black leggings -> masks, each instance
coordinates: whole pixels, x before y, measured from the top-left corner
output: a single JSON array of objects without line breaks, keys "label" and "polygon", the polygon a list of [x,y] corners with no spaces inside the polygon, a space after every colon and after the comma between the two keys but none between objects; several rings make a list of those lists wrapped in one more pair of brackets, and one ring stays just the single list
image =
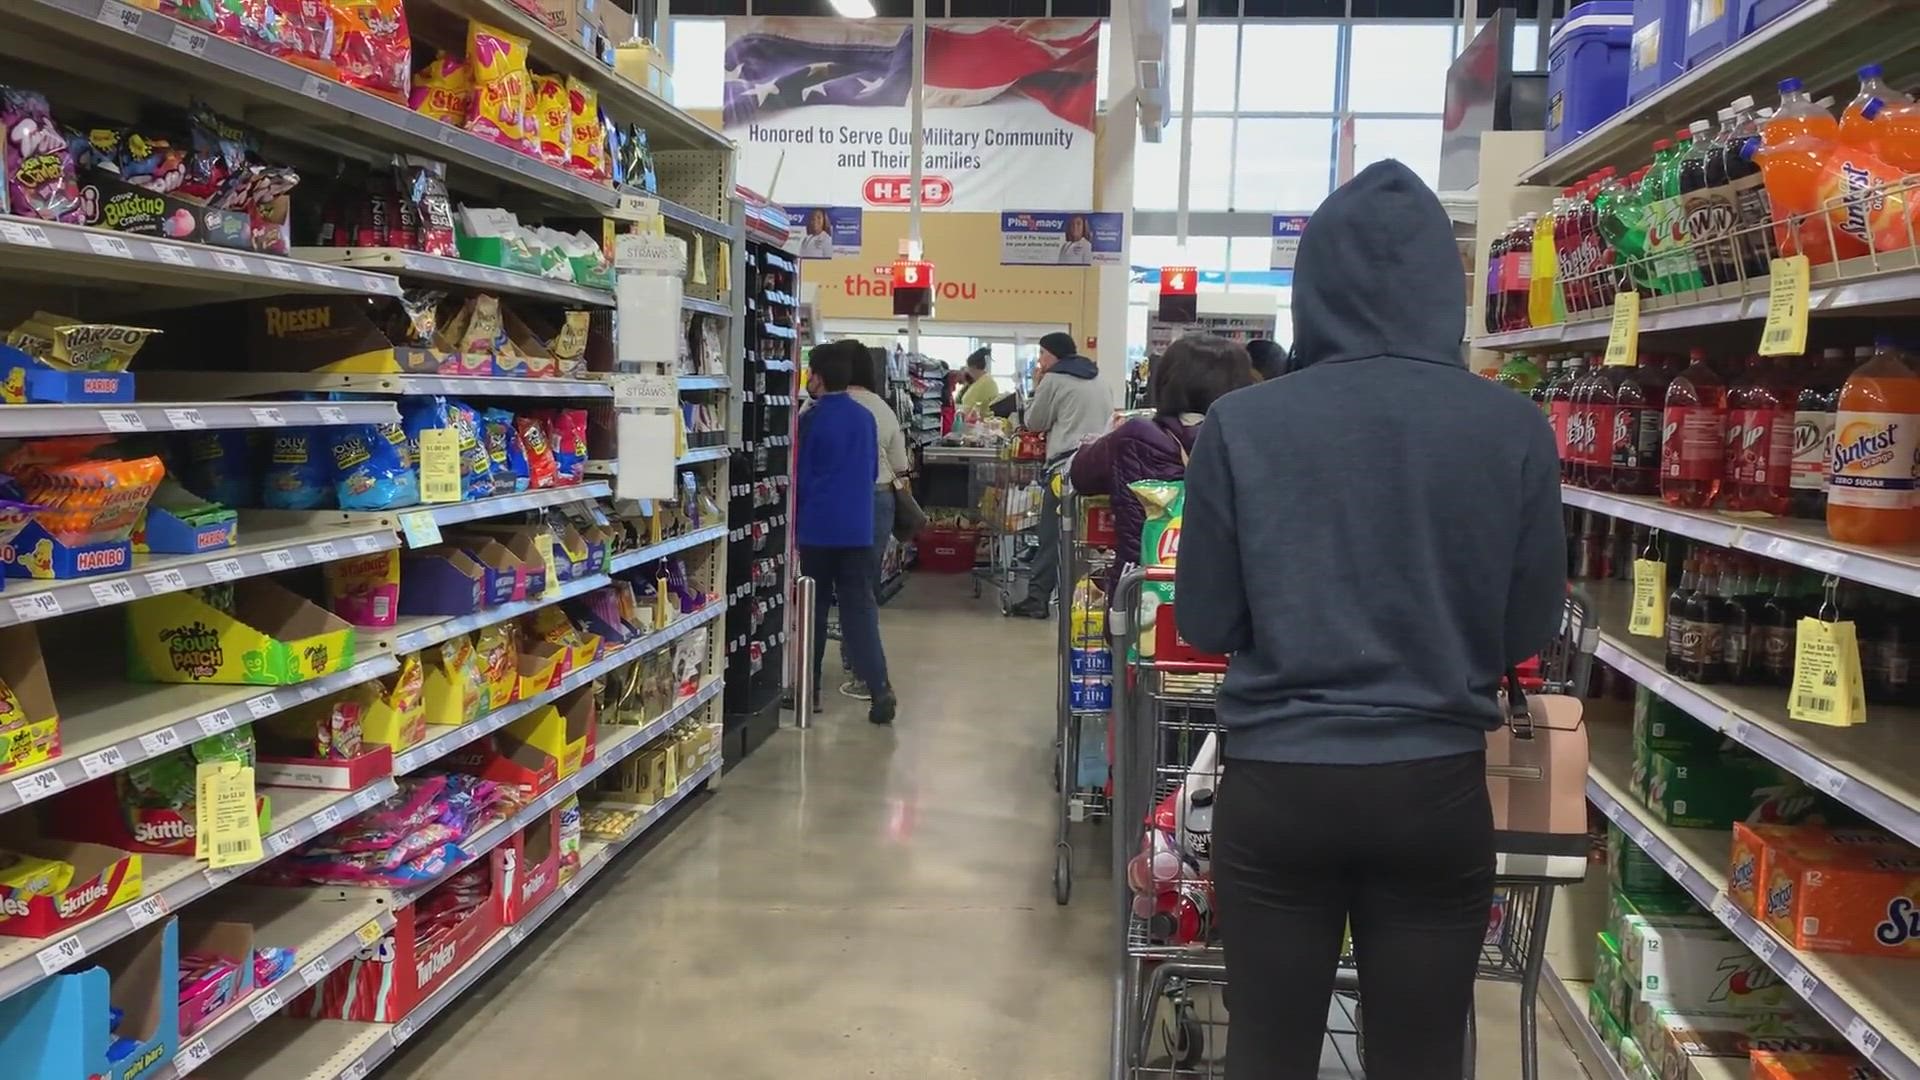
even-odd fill
[{"label": "black leggings", "polygon": [[1479,949],[1488,924],[1494,868],[1492,821],[1484,774],[1484,754],[1478,753],[1374,766],[1304,765],[1233,759],[1223,773],[1215,814],[1212,859],[1228,975],[1227,1001],[1231,1021],[1227,1073],[1229,1080],[1310,1080],[1317,1075],[1342,932],[1350,923],[1365,1015],[1367,1068],[1369,1080],[1459,1080]]}]

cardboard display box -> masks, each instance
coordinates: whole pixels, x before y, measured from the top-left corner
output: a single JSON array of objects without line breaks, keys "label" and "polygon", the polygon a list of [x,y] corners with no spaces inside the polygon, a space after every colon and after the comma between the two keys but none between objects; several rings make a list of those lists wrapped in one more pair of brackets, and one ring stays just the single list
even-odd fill
[{"label": "cardboard display box", "polygon": [[267,578],[249,578],[232,583],[234,615],[228,615],[189,591],[138,600],[127,606],[129,680],[143,682],[292,685],[353,666],[355,634],[352,625]]},{"label": "cardboard display box", "polygon": [[508,790],[514,803],[523,805],[552,788],[558,781],[558,761],[554,757],[503,732],[495,732],[455,751],[444,759],[447,768],[496,782]]},{"label": "cardboard display box", "polygon": [[352,960],[334,970],[319,985],[303,994],[287,1007],[291,1016],[382,1023],[396,1023],[444,983],[485,945],[501,926],[498,899],[480,905],[462,921],[433,936],[421,938],[417,930],[415,903],[396,910],[394,929],[374,944],[359,951]]},{"label": "cardboard display box", "polygon": [[557,779],[563,779],[573,775],[594,759],[597,740],[597,703],[591,687],[581,687],[561,698],[557,703],[543,707],[509,725],[505,730],[513,737],[553,758],[557,763]]},{"label": "cardboard display box", "polygon": [[494,891],[500,905],[503,925],[515,925],[556,890],[560,882],[559,810],[553,809],[542,814],[491,852]]},{"label": "cardboard display box", "polygon": [[0,935],[40,938],[63,932],[83,921],[138,899],[143,895],[142,857],[137,853],[100,844],[52,839],[9,839],[8,847],[21,853],[65,861],[75,868],[69,887],[55,895],[20,896],[10,886],[0,885]]},{"label": "cardboard display box", "polygon": [[[146,1080],[170,1064],[179,1043],[177,986],[179,965],[179,927],[171,917],[137,930],[74,968],[50,977],[0,1003],[0,1057],[9,1080]],[[129,1038],[133,1045],[111,1062],[107,1053],[115,1038]],[[110,1012],[117,1007],[123,1014],[116,1034],[109,1034]]]},{"label": "cardboard display box", "polygon": [[22,350],[0,343],[0,402],[8,404],[44,403],[84,403],[101,404],[130,402],[134,400],[135,380],[133,373],[125,371],[69,371],[44,366]]},{"label": "cardboard display box", "polygon": [[493,603],[488,591],[490,577],[488,571],[465,552],[455,547],[444,545],[406,552],[401,558],[398,614],[409,616],[459,616],[473,613]]},{"label": "cardboard display box", "polygon": [[12,540],[0,548],[0,571],[8,577],[47,580],[63,580],[105,573],[121,572],[132,568],[133,547],[131,541],[118,541],[70,546],[56,539],[36,521],[30,521]]},{"label": "cardboard display box", "polygon": [[1825,858],[1806,852],[1776,850],[1769,855],[1763,920],[1795,949],[1903,959],[1920,959],[1920,857],[1910,852],[1866,851],[1839,858]]},{"label": "cardboard display box", "polygon": [[19,707],[18,711],[0,712],[0,774],[42,764],[61,752],[60,724],[36,630],[32,624],[18,624],[0,629],[0,678],[13,692]]},{"label": "cardboard display box", "polygon": [[225,985],[204,987],[192,997],[182,999],[179,1004],[179,1037],[183,1040],[189,1038],[251,993],[254,988],[254,928],[248,923],[217,921],[189,917],[180,924],[180,956],[202,955],[218,957],[234,961],[237,968],[235,978]]}]

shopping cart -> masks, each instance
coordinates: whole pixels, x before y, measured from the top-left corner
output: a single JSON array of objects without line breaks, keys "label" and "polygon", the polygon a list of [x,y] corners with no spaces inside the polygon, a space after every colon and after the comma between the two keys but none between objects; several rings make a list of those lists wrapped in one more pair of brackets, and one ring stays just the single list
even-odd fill
[{"label": "shopping cart", "polygon": [[[1171,605],[1161,603],[1142,620],[1143,588],[1169,589],[1175,574],[1168,567],[1129,570],[1119,581],[1108,622],[1116,655],[1139,651],[1113,678],[1115,746],[1112,842],[1119,935],[1110,1053],[1110,1078],[1224,1076],[1228,1021],[1224,1000],[1227,969],[1210,919],[1211,885],[1188,857],[1204,851],[1212,803],[1193,794],[1219,783],[1218,739],[1222,732],[1212,709],[1225,658],[1199,655],[1178,638]],[[1480,978],[1519,984],[1522,1080],[1538,1080],[1538,1040],[1535,1007],[1551,908],[1551,888],[1583,878],[1585,859],[1498,854],[1494,900],[1479,969]],[[1589,603],[1576,593],[1569,596],[1561,634],[1541,659],[1541,683],[1548,691],[1581,693],[1587,685],[1598,634]],[[1363,1077],[1366,1036],[1359,982],[1350,954],[1342,958],[1329,1014],[1327,1065]],[[1475,1071],[1475,1020],[1470,1013],[1462,1075],[1471,1080]],[[1153,899],[1138,901],[1130,877],[1153,882]],[[1151,812],[1154,829],[1143,852],[1143,826]],[[1166,851],[1155,837],[1170,828],[1173,842]]]},{"label": "shopping cart", "polygon": [[1064,481],[1059,506],[1059,579],[1070,600],[1058,621],[1057,731],[1054,747],[1054,785],[1059,795],[1059,823],[1053,881],[1056,904],[1065,905],[1071,896],[1075,859],[1069,828],[1076,823],[1104,819],[1108,810],[1106,742],[1114,666],[1105,633],[1107,601],[1102,578],[1113,557],[1113,526],[1108,498],[1076,495]]},{"label": "shopping cart", "polygon": [[[1014,586],[1021,575],[1020,560],[1037,542],[1037,534],[1047,474],[1043,462],[1005,456],[974,461],[970,485],[975,514],[980,526],[980,544],[974,576],[974,596],[979,597],[986,585],[999,592],[1003,609],[1021,595]],[[1002,453],[1011,453],[1015,447],[1011,443]]]}]

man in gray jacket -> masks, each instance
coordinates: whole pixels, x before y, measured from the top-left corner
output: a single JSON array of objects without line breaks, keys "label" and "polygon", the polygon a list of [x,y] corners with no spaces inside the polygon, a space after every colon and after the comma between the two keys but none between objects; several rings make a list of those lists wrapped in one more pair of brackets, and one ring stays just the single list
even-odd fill
[{"label": "man in gray jacket", "polygon": [[1051,478],[1064,472],[1074,452],[1084,443],[1106,432],[1112,422],[1113,404],[1109,390],[1099,382],[1095,361],[1079,355],[1074,339],[1065,332],[1051,332],[1040,339],[1039,381],[1025,414],[1025,428],[1047,434],[1047,479],[1039,527],[1039,550],[1035,553],[1027,598],[1009,608],[1009,614],[1047,619],[1058,573],[1058,547],[1059,501],[1053,491]]}]

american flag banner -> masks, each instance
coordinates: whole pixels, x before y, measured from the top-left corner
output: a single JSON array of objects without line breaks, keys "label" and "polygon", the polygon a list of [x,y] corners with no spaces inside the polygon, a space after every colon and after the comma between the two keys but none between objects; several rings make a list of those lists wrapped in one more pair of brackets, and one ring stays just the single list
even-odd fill
[{"label": "american flag banner", "polygon": [[[724,65],[724,130],[742,145],[740,182],[781,203],[905,210],[910,192],[911,29],[904,21],[801,18],[729,18]],[[923,205],[931,209],[994,211],[1013,206],[1047,209],[1085,208],[1091,203],[1098,54],[1098,22],[1081,18],[943,22],[927,31],[924,113]]]}]

